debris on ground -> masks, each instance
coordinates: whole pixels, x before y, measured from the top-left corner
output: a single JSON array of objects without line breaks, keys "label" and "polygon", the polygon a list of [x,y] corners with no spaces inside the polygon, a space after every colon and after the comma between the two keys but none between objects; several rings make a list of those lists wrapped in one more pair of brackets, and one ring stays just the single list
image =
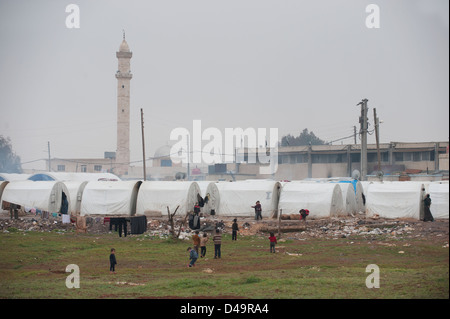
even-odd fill
[{"label": "debris on ground", "polygon": [[[430,235],[449,237],[449,220],[437,220],[433,222],[425,222],[417,220],[397,220],[377,218],[366,218],[363,214],[355,217],[350,216],[344,217],[333,217],[321,219],[310,219],[306,222],[294,219],[281,220],[280,225],[277,219],[266,218],[258,221],[251,217],[238,217],[239,232],[237,236],[266,236],[270,232],[277,234],[280,228],[282,236],[277,236],[281,240],[305,240],[315,238],[332,239],[362,237],[371,240],[382,238],[425,238]],[[0,232],[6,233],[19,231],[24,232],[30,231],[49,232],[53,231],[62,233],[75,231],[75,223],[62,223],[62,217],[60,216],[44,219],[39,216],[29,215],[20,216],[16,219],[11,219],[7,211],[0,212]],[[200,217],[200,226],[199,231],[213,235],[217,227],[225,234],[231,234],[231,226],[235,217],[214,216]],[[148,239],[159,238],[171,238],[169,222],[165,217],[147,217],[147,230],[140,238]],[[104,217],[92,217],[86,216],[87,233],[98,234],[111,232],[109,228],[109,224]],[[195,230],[190,229],[188,225],[183,224],[183,216],[174,216],[175,234],[179,234],[179,240],[191,240]],[[448,247],[448,238],[443,247]]]}]

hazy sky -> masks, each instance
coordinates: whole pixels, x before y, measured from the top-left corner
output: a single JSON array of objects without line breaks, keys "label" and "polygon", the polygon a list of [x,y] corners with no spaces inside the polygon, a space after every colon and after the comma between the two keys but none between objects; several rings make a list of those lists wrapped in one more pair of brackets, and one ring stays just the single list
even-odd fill
[{"label": "hazy sky", "polygon": [[[166,144],[173,129],[183,127],[192,131],[192,120],[202,120],[202,128],[278,128],[280,137],[289,133],[297,136],[305,127],[327,142],[351,135],[355,124],[359,130],[360,107],[355,105],[365,97],[369,100],[369,121],[373,124],[373,107],[383,122],[380,128],[380,142],[449,141],[449,0],[320,0],[180,0],[128,1],[96,0],[44,1],[0,0],[0,135],[10,137],[15,152],[26,162],[47,158],[47,141],[51,143],[51,156],[61,158],[102,158],[105,151],[116,151],[117,62],[116,53],[122,40],[122,28],[133,55],[131,62],[131,161],[142,160],[140,117],[140,107],[144,109],[146,152],[151,157],[159,146]],[[73,3],[80,7],[80,29],[66,28],[66,6]],[[371,3],[380,7],[380,28],[369,29],[366,25],[366,7]],[[35,161],[22,168],[44,168],[44,161]],[[352,137],[342,143],[353,143]]]}]

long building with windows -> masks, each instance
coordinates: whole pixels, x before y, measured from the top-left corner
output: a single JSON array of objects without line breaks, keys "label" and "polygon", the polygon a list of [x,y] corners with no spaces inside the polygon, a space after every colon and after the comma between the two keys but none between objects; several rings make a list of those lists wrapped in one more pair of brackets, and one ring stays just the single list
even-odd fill
[{"label": "long building with windows", "polygon": [[[355,170],[360,171],[361,149],[359,144],[351,144],[347,145],[323,145],[278,147],[278,166],[276,172],[271,176],[259,174],[260,163],[248,163],[248,159],[258,151],[254,149],[242,149],[237,151],[236,163],[210,165],[208,180],[236,180],[256,178],[272,178],[276,180],[298,180],[310,178],[351,177]],[[418,174],[435,175],[437,179],[448,179],[448,142],[433,142],[413,143],[392,142],[379,144],[381,170],[385,176],[397,176]],[[378,150],[376,144],[369,144],[367,154],[368,175],[375,175],[378,170]]]}]

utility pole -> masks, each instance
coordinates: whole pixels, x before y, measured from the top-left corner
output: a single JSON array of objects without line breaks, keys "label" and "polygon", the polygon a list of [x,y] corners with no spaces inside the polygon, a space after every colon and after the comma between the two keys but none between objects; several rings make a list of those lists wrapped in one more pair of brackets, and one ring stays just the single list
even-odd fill
[{"label": "utility pole", "polygon": [[381,159],[379,143],[379,119],[377,116],[376,112],[376,108],[373,109],[373,110],[375,126],[375,131],[377,150],[378,166],[378,170],[377,174],[380,180],[381,181],[382,181],[383,175],[381,168]]},{"label": "utility pole", "polygon": [[359,119],[360,124],[361,144],[361,180],[366,182],[367,178],[367,140],[368,124],[368,120],[367,115],[368,109],[367,105],[368,99],[364,99],[359,103],[356,105],[361,105],[361,115]]},{"label": "utility pole", "polygon": [[187,179],[189,182],[190,178],[190,135],[188,135],[187,146],[187,156],[188,154],[187,161]]},{"label": "utility pole", "polygon": [[354,143],[356,146],[357,142],[357,135],[356,126],[354,126]]},{"label": "utility pole", "polygon": [[141,124],[142,136],[142,140],[143,158],[143,169],[144,181],[146,181],[146,167],[145,150],[144,133],[144,127],[143,114],[143,110],[141,107]]},{"label": "utility pole", "polygon": [[48,171],[51,172],[51,162],[50,147],[50,143],[48,140],[48,163],[49,161]]}]

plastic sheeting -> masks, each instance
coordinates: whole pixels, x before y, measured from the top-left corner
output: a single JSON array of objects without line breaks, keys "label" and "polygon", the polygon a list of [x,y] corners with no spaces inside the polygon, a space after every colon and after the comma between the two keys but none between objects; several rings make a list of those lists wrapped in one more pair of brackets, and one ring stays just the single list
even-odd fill
[{"label": "plastic sheeting", "polygon": [[202,209],[203,213],[211,214],[212,210],[215,214],[216,213],[220,204],[220,194],[216,184],[216,182],[200,181],[202,182],[197,182],[199,185],[201,191],[201,195],[204,199],[208,195],[209,197],[208,202]]},{"label": "plastic sheeting", "polygon": [[109,173],[76,173],[54,172],[48,172],[46,173],[39,173],[29,176],[28,180],[39,181],[98,181],[120,181],[121,179],[117,176],[113,174]]},{"label": "plastic sheeting", "polygon": [[256,201],[260,201],[262,211],[261,215],[264,217],[272,217],[276,216],[278,209],[279,196],[281,189],[281,184],[275,181],[261,180],[251,180],[247,181],[227,182],[220,182],[216,183],[220,198],[220,203],[218,206],[217,215],[228,216],[255,216],[255,210],[251,206],[255,205]]},{"label": "plastic sheeting", "polygon": [[423,184],[416,182],[385,182],[383,183],[370,183],[367,188],[366,205],[366,212],[367,216],[379,215],[379,217],[396,219],[401,218],[407,218],[420,219],[423,208],[423,200],[425,193]]},{"label": "plastic sheeting", "polygon": [[50,181],[41,181],[37,182],[31,181],[15,181],[7,184],[3,191],[1,200],[19,205],[38,209],[52,213],[56,213],[60,212],[62,201],[62,192],[66,194],[69,206],[70,208],[70,201],[69,192],[66,186],[62,182]]},{"label": "plastic sheeting", "polygon": [[70,214],[75,215],[79,214],[81,210],[81,202],[84,189],[88,181],[67,181],[63,182],[66,186],[69,192],[70,201],[70,205],[69,210]]},{"label": "plastic sheeting", "polygon": [[133,216],[136,212],[136,201],[141,181],[89,181],[86,185],[83,192],[81,202],[81,216],[92,215],[110,215]]},{"label": "plastic sheeting", "polygon": [[366,198],[366,194],[364,191],[364,189],[362,183],[359,181],[357,181],[356,184],[353,184],[355,188],[355,197],[357,205],[357,212],[363,214],[364,214],[366,209],[365,206]]},{"label": "plastic sheeting", "polygon": [[298,214],[300,209],[307,209],[310,211],[309,218],[323,218],[341,215],[345,213],[341,188],[337,183],[326,183],[290,182],[283,185],[281,192],[279,205],[279,209],[282,210],[282,214]]},{"label": "plastic sheeting", "polygon": [[8,173],[0,173],[0,181],[22,181],[27,180],[30,176],[30,174],[26,174]]},{"label": "plastic sheeting", "polygon": [[173,214],[178,206],[177,215],[181,215],[183,216],[189,211],[193,211],[194,206],[197,201],[197,194],[201,195],[201,191],[197,182],[183,181],[144,181],[140,188],[137,201],[137,215],[156,216],[167,216],[167,207],[169,207],[170,213]]},{"label": "plastic sheeting", "polygon": [[356,198],[354,186],[352,183],[337,183],[337,184],[341,189],[344,207],[346,215],[351,214],[355,214],[358,212]]},{"label": "plastic sheeting", "polygon": [[[9,182],[7,181],[0,181],[0,204],[1,202],[3,191],[6,186]],[[0,207],[1,209],[1,205]]]},{"label": "plastic sheeting", "polygon": [[428,186],[428,192],[432,201],[430,209],[432,214],[435,219],[449,219],[449,182],[431,182]]}]

